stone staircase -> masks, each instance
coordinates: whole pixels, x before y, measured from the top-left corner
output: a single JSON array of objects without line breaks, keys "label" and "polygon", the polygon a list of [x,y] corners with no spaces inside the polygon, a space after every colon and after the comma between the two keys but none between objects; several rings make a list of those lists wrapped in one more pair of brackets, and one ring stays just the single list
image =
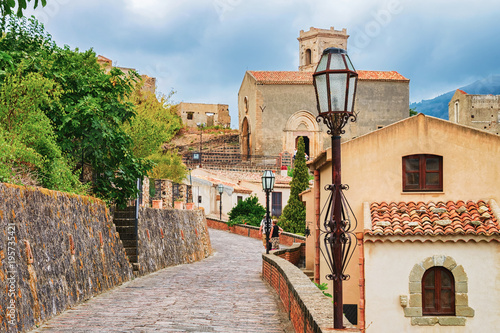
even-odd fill
[{"label": "stone staircase", "polygon": [[114,213],[114,222],[116,229],[120,236],[120,238],[126,251],[127,256],[133,268],[134,274],[139,271],[138,254],[138,239],[135,227],[136,220],[135,216],[136,210],[136,206],[130,206],[123,209],[117,209]]},{"label": "stone staircase", "polygon": [[312,270],[310,270],[303,268],[301,269],[304,274],[312,281],[314,282],[314,271]]}]

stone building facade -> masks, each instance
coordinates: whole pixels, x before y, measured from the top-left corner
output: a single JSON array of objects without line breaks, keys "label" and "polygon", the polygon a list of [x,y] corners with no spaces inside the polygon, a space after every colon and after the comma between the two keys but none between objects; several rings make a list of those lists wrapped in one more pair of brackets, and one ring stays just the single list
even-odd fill
[{"label": "stone building facade", "polygon": [[[238,110],[241,148],[242,156],[276,156],[285,151],[293,154],[299,136],[304,138],[306,153],[309,157],[314,157],[332,144],[323,124],[316,121],[317,110],[312,75],[324,49],[333,46],[346,48],[348,36],[345,29],[341,31],[311,28],[308,32],[301,31],[299,39],[300,49],[300,71],[246,71],[238,95]],[[409,116],[409,80],[394,71],[358,71],[359,77],[354,111],[358,114],[357,122],[348,128],[342,139],[346,140],[363,135],[403,119]]]},{"label": "stone building facade", "polygon": [[179,116],[181,117],[184,124],[189,127],[195,127],[199,124],[205,124],[207,127],[220,125],[224,127],[230,127],[231,118],[229,114],[228,105],[224,104],[214,104],[192,103],[187,103],[181,102],[178,106],[177,111]]},{"label": "stone building facade", "polygon": [[500,95],[478,95],[468,94],[462,90],[457,89],[449,103],[449,120],[456,123],[487,131],[498,135],[500,132]]}]

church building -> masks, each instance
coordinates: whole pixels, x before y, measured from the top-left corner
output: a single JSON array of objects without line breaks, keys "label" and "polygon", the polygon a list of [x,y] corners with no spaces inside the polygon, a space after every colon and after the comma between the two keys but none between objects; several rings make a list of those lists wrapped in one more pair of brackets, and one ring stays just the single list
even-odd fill
[{"label": "church building", "polygon": [[[300,59],[299,71],[246,71],[238,95],[238,106],[241,152],[243,156],[276,156],[285,151],[293,155],[299,137],[303,137],[306,149],[306,154],[310,157],[318,156],[320,152],[331,146],[330,138],[326,131],[326,126],[316,121],[317,109],[312,77],[324,49],[331,47],[347,49],[348,36],[346,30],[322,29],[311,27],[309,31],[301,31],[298,39]],[[341,139],[348,140],[363,135],[403,119],[409,116],[409,80],[394,71],[371,71],[357,70],[359,77],[355,102],[355,111],[358,116],[357,122],[348,127]]]}]

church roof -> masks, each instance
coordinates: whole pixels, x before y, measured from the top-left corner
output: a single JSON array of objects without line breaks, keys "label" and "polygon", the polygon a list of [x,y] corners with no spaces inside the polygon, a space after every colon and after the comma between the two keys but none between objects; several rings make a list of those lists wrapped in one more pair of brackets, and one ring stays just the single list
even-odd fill
[{"label": "church roof", "polygon": [[[247,71],[258,83],[265,84],[312,84],[313,82],[312,76],[313,72],[291,71]],[[409,82],[409,80],[397,72],[395,71],[366,71],[360,70],[357,71],[359,80],[372,81],[396,81]]]},{"label": "church roof", "polygon": [[254,77],[256,81],[262,84],[312,84],[312,72],[290,71],[248,71],[248,73]]},{"label": "church roof", "polygon": [[479,201],[467,201],[430,202],[426,203],[422,202],[386,202],[372,203],[370,206],[371,230],[365,230],[365,234],[375,236],[420,236],[455,235],[496,236],[500,235],[499,225],[491,206],[486,202],[481,200]]}]

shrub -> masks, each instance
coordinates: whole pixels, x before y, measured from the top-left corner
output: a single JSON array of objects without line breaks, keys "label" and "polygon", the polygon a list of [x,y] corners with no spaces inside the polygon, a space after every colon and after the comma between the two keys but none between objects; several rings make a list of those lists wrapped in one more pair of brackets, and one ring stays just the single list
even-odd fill
[{"label": "shrub", "polygon": [[244,200],[240,201],[236,206],[232,208],[228,215],[230,219],[228,225],[243,224],[247,223],[248,225],[259,226],[262,218],[266,211],[262,205],[258,202],[258,198],[255,196],[250,196]]}]

